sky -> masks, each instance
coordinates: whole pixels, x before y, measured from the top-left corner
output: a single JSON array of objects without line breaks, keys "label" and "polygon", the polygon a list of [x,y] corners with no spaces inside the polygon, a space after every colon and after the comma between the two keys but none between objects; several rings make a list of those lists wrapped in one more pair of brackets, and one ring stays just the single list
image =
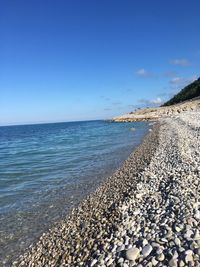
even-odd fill
[{"label": "sky", "polygon": [[200,0],[170,0],[166,1],[154,0],[46,0],[0,0],[0,125],[86,120],[101,119],[108,119],[114,116],[129,112],[139,107],[159,105],[168,99],[186,85],[199,77],[200,69],[200,21],[199,16]]}]

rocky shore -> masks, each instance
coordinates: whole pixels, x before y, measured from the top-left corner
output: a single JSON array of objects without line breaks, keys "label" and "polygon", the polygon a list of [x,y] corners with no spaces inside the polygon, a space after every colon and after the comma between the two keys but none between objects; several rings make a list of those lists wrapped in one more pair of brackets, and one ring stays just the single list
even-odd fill
[{"label": "rocky shore", "polygon": [[187,101],[169,106],[165,106],[154,108],[149,108],[139,109],[133,112],[120,116],[115,117],[111,120],[114,122],[124,122],[145,121],[153,121],[157,120],[161,118],[164,118],[176,115],[182,113],[190,111],[200,111],[200,99],[198,98],[199,99],[195,99],[188,101]]},{"label": "rocky shore", "polygon": [[124,267],[135,266],[139,267],[164,266],[176,267],[193,266],[200,267],[200,140],[200,112],[186,112],[176,116],[160,120],[153,128],[144,141],[130,156],[124,163],[122,167],[118,170],[77,208],[73,210],[70,216],[42,236],[38,242],[30,247],[17,261],[13,262],[11,266],[52,266],[115,267]]}]

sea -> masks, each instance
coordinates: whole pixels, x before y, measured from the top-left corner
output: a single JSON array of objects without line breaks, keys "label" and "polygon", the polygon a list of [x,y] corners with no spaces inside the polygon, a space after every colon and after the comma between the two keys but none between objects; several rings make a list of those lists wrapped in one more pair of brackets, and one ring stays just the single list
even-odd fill
[{"label": "sea", "polygon": [[91,192],[117,169],[130,154],[142,141],[149,129],[149,124],[146,122],[122,123],[113,123],[106,121],[100,120],[96,121],[72,122],[0,127],[0,266],[6,266],[30,245],[38,239],[40,235],[66,216],[72,208],[77,206],[83,198]]}]

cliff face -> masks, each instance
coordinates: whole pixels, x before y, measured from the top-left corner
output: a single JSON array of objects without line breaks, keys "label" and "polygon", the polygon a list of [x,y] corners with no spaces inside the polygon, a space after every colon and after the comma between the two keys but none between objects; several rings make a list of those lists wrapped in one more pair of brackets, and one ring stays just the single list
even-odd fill
[{"label": "cliff face", "polygon": [[115,117],[111,120],[114,122],[126,122],[145,121],[153,121],[163,117],[168,117],[179,114],[180,113],[188,111],[200,111],[200,99],[195,99],[197,100],[192,100],[178,104],[169,106],[165,106],[156,108],[147,108],[143,109],[120,116],[116,117]]}]

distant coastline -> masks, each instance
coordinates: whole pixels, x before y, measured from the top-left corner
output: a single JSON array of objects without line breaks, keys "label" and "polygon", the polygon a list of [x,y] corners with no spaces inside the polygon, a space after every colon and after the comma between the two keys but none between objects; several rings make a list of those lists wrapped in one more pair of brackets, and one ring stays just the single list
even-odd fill
[{"label": "distant coastline", "polygon": [[157,120],[161,118],[166,118],[171,116],[175,116],[183,112],[192,111],[200,111],[200,99],[195,99],[193,100],[187,101],[173,105],[169,106],[165,106],[156,108],[148,108],[140,109],[134,112],[131,112],[127,114],[120,116],[115,117],[111,120],[114,122],[125,122],[146,121],[153,121]]}]

